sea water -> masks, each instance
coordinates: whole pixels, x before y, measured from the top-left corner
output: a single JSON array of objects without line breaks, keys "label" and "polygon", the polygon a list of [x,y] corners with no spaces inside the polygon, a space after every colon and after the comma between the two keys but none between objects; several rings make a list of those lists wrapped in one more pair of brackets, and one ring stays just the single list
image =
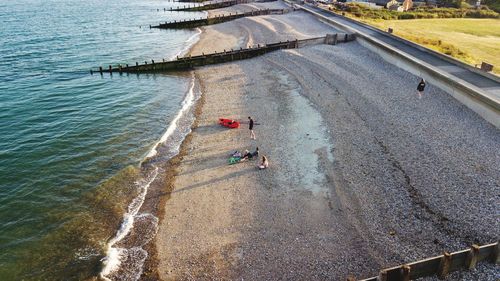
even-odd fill
[{"label": "sea water", "polygon": [[[100,275],[115,280],[114,274],[127,259],[131,265],[128,273],[119,278],[132,280],[137,279],[147,252],[139,246],[128,249],[120,241],[135,227],[145,226],[142,221],[149,221],[154,233],[155,214],[143,214],[139,212],[150,185],[162,171],[158,164],[172,156],[189,129],[190,119],[185,117],[196,98],[192,75],[187,73],[144,75],[90,75],[89,70],[94,67],[174,58],[196,41],[197,30],[161,30],[148,27],[160,22],[205,16],[201,13],[163,12],[164,8],[176,7],[175,3],[149,0],[106,1],[94,0],[0,0],[0,280],[83,280]],[[149,157],[158,157],[144,170],[141,165]]]}]

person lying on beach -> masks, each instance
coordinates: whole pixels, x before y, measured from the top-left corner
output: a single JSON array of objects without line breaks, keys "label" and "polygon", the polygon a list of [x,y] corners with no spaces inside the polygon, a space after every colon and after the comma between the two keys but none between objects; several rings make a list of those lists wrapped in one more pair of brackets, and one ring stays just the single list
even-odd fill
[{"label": "person lying on beach", "polygon": [[241,162],[252,159],[253,158],[258,156],[259,154],[259,149],[257,146],[255,151],[251,153],[247,150],[245,150],[245,154],[243,154],[243,156],[240,161]]},{"label": "person lying on beach", "polygon": [[268,168],[269,164],[268,160],[266,156],[263,156],[262,159],[262,161],[258,167],[261,170]]},{"label": "person lying on beach", "polygon": [[241,152],[240,152],[236,150],[235,152],[230,155],[232,156],[230,157],[241,158]]}]

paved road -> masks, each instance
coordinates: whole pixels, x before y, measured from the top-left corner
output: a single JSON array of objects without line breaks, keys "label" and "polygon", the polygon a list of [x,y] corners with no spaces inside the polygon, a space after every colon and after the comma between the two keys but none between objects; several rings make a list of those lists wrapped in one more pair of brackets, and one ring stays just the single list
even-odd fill
[{"label": "paved road", "polygon": [[348,26],[358,31],[375,38],[400,50],[439,69],[465,81],[481,89],[486,94],[496,101],[500,103],[500,83],[471,71],[451,63],[432,54],[424,52],[420,50],[396,40],[387,35],[383,32],[345,19],[342,17],[315,6],[308,5],[303,8],[307,8],[316,12],[335,21]]}]

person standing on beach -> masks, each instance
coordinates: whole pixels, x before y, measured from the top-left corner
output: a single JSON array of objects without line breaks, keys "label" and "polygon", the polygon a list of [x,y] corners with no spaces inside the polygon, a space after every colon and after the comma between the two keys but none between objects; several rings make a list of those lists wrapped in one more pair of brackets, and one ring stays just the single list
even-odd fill
[{"label": "person standing on beach", "polygon": [[250,135],[251,139],[254,139],[255,141],[256,138],[255,134],[253,130],[254,122],[253,120],[250,116],[248,117],[249,121],[249,125]]},{"label": "person standing on beach", "polygon": [[421,99],[426,85],[425,80],[422,78],[420,82],[417,87],[417,91],[419,96],[419,99]]}]

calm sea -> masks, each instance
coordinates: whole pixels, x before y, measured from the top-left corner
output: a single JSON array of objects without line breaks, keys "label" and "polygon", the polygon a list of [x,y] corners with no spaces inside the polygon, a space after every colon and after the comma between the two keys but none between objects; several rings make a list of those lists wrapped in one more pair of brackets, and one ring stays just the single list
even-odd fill
[{"label": "calm sea", "polygon": [[[155,222],[154,216],[138,212],[150,184],[161,170],[152,163],[145,171],[140,164],[148,155],[158,157],[157,162],[166,161],[187,132],[190,123],[184,116],[196,97],[192,90],[193,79],[190,74],[124,75],[89,75],[89,69],[102,65],[131,63],[173,58],[196,41],[197,30],[183,30],[177,31],[149,29],[149,25],[162,21],[194,17],[188,13],[163,12],[163,8],[168,8],[176,4],[163,1],[142,0],[112,1],[90,0],[0,0],[0,280],[83,280],[102,274],[116,280],[113,274],[124,257],[135,259],[130,273],[121,279],[136,279],[142,262],[147,254],[139,247],[128,249],[118,245],[138,220],[146,219]],[[155,154],[155,144],[162,142],[163,155]]]}]

